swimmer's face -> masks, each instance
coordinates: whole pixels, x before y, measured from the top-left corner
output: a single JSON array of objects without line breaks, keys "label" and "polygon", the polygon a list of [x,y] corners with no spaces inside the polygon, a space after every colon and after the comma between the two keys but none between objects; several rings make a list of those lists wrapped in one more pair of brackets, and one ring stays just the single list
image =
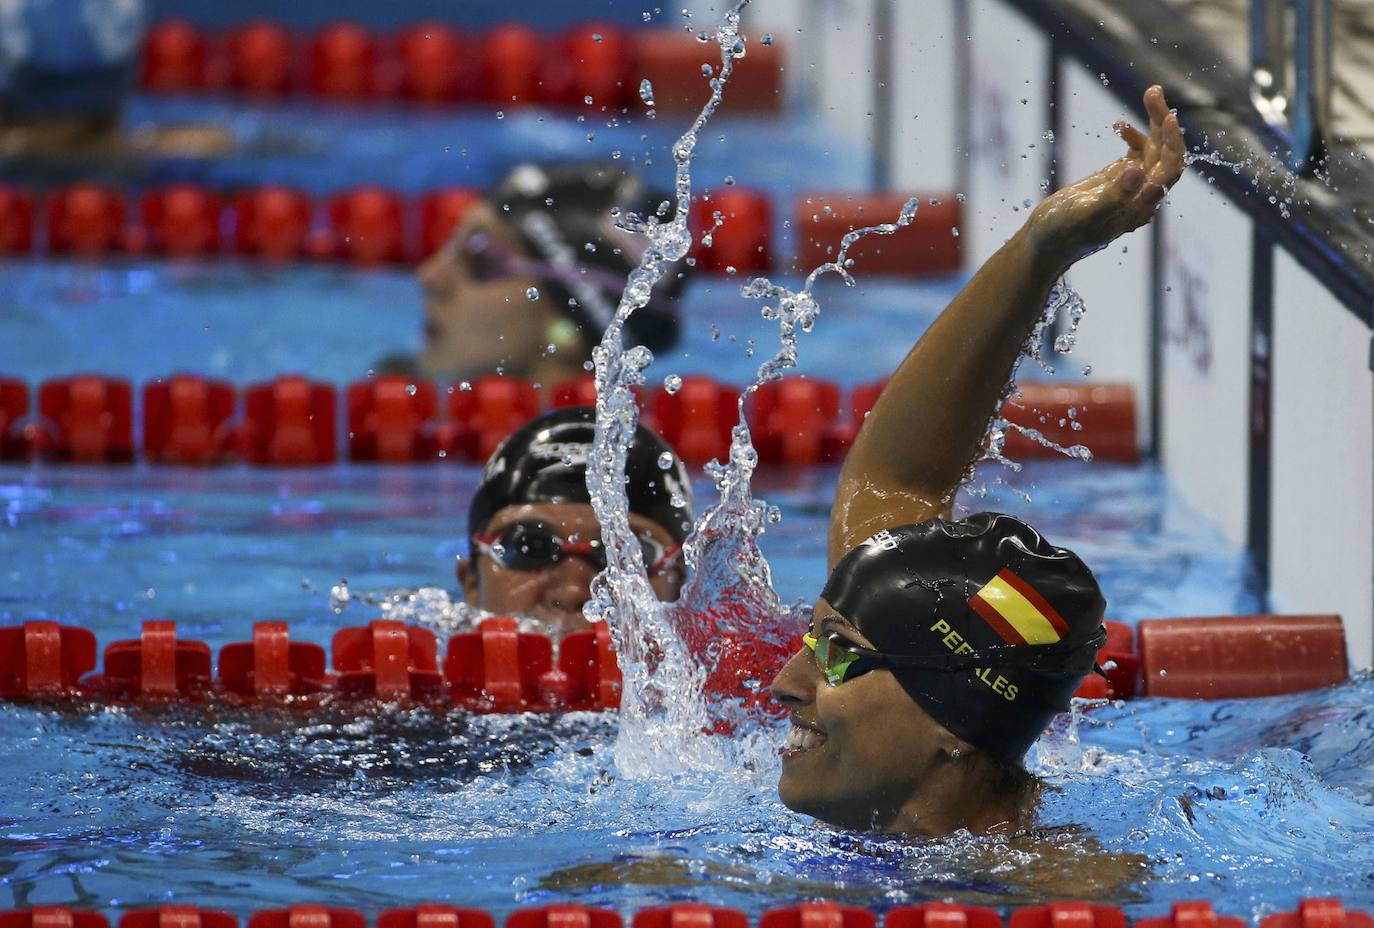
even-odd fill
[{"label": "swimmer's face", "polygon": [[[887,669],[877,669],[831,687],[817,666],[812,651],[803,647],[782,669],[772,683],[773,697],[791,712],[779,788],[780,798],[790,809],[845,828],[857,830],[887,830],[899,816],[907,819],[932,797],[923,794],[945,754],[959,742],[924,712]],[[855,644],[872,649],[873,645],[822,598],[815,606],[811,631],[817,637],[836,634]]]},{"label": "swimmer's face", "polygon": [[524,257],[523,247],[489,204],[481,202],[471,207],[451,241],[418,267],[417,276],[425,295],[425,346],[419,357],[419,367],[428,375],[440,378],[472,378],[493,373],[498,366],[520,376],[545,355],[548,345],[566,339],[547,299],[531,301],[526,292],[539,287],[538,279],[527,274],[511,273],[506,267],[511,257]]},{"label": "swimmer's face", "polygon": [[[599,569],[585,557],[571,556],[541,570],[517,570],[503,565],[490,556],[479,556],[458,563],[458,578],[463,587],[466,602],[493,614],[530,616],[550,623],[550,633],[559,634],[588,628],[581,609],[590,597],[590,584]],[[532,503],[506,507],[497,511],[487,525],[484,536],[495,536],[515,523],[542,527],[573,543],[599,541],[601,528],[589,503]],[[684,581],[680,557],[649,579],[658,599],[668,601],[676,598]],[[671,535],[654,521],[633,512],[628,521],[637,535],[651,539],[666,550],[677,544]]]}]

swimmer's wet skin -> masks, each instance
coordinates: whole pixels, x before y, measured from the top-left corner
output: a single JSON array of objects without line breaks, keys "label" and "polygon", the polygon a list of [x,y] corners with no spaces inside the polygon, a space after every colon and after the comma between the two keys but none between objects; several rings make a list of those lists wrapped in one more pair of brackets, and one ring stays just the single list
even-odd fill
[{"label": "swimmer's wet skin", "polygon": [[[504,441],[487,463],[469,509],[470,559],[459,561],[457,570],[467,603],[491,613],[526,616],[545,621],[552,634],[586,628],[581,607],[589,600],[591,579],[606,565],[598,524],[586,486],[586,467],[594,436],[595,411],[588,407],[569,407],[548,412],[521,427]],[[628,451],[626,490],[632,525],[640,541],[652,585],[661,600],[675,599],[684,579],[680,547],[692,523],[690,482],[684,464],[658,435],[640,425]]]},{"label": "swimmer's wet skin", "polygon": [[1014,367],[1056,281],[1073,263],[1148,221],[1184,168],[1184,138],[1159,86],[1145,92],[1150,133],[1117,124],[1128,149],[1124,157],[1040,202],[1022,228],[982,266],[906,357],[869,414],[841,471],[829,527],[828,560],[833,572],[816,606],[810,636],[773,682],[773,695],[792,712],[779,794],[787,806],[844,828],[927,834],[1016,831],[1029,824],[1037,787],[1020,760],[1054,713],[1064,710],[1102,640],[1102,599],[1090,572],[1072,553],[1049,545],[1033,529],[1006,516],[985,515],[949,523],[953,493],[970,472]]}]

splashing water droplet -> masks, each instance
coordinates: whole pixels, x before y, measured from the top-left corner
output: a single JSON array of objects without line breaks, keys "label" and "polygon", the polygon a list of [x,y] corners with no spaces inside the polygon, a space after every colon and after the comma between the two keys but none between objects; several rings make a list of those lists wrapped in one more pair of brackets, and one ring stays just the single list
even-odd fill
[{"label": "splashing water droplet", "polygon": [[540,297],[540,293],[538,289],[530,286],[525,292],[527,298],[532,301],[538,300]]},{"label": "splashing water droplet", "polygon": [[773,44],[775,40],[772,33],[764,33],[760,39],[760,43],[765,46],[769,46]]},{"label": "splashing water droplet", "polygon": [[671,394],[676,394],[681,388],[683,384],[683,380],[679,375],[673,374],[669,374],[664,379],[663,384],[665,391]]},{"label": "splashing water droplet", "polygon": [[656,105],[653,88],[650,81],[646,78],[641,80],[639,87],[639,94],[640,98],[645,105],[652,107]]},{"label": "splashing water droplet", "polygon": [[338,583],[331,587],[329,597],[329,608],[333,614],[338,615],[343,613],[353,598],[346,578],[341,578]]},{"label": "splashing water droplet", "polygon": [[661,470],[667,471],[672,469],[674,465],[674,455],[670,452],[666,451],[661,453],[658,459],[658,465]]}]

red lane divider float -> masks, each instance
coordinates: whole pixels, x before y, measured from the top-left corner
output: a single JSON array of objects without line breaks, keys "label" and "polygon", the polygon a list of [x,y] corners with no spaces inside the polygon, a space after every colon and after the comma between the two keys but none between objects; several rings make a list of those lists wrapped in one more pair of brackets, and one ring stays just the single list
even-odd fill
[{"label": "red lane divider float", "polygon": [[[241,415],[237,391],[226,382],[179,374],[144,385],[140,452],[150,464],[209,465],[238,460],[265,466],[321,466],[338,460],[336,387],[290,374],[244,389]],[[348,384],[345,392],[346,454],[352,461],[398,463],[451,459],[480,464],[513,431],[545,408],[593,404],[596,395],[590,376],[553,384],[547,391],[518,378],[491,376],[448,387],[443,398],[434,383],[393,374]],[[96,375],[46,381],[39,389],[38,421],[31,421],[28,388],[20,381],[0,379],[0,460],[43,459],[84,463],[128,462],[134,458],[133,393],[128,382]],[[835,382],[794,376],[760,387],[745,408],[762,464],[779,467],[805,467],[840,463],[884,385],[857,385],[846,398]],[[1082,443],[1103,461],[1137,459],[1133,394],[1128,385],[1023,385],[1002,413],[1029,423],[1056,444]],[[688,463],[698,464],[727,455],[740,389],[695,374],[670,393],[666,388],[640,393],[642,421],[659,432]],[[1065,459],[1061,451],[1009,431],[1004,452],[1017,459]]]},{"label": "red lane divider float", "polygon": [[619,914],[612,910],[581,905],[551,905],[546,907],[518,910],[508,916],[505,923],[506,928],[622,928],[623,923]]},{"label": "red lane divider float", "polygon": [[257,701],[277,701],[290,697],[310,696],[325,691],[333,682],[327,672],[324,648],[317,645],[290,641],[286,622],[260,622],[254,624],[252,641],[232,643],[221,649],[218,662],[218,675],[224,689],[244,700]]},{"label": "red lane divider float", "polygon": [[[1056,902],[1046,905],[1010,909],[1006,921],[993,909],[945,903],[893,908],[882,917],[883,928],[1029,928],[1125,928],[1128,919],[1119,907],[1075,902]],[[880,918],[866,909],[826,901],[764,911],[757,921],[758,928],[875,928]],[[632,928],[748,928],[751,920],[740,910],[691,902],[637,910],[631,921]],[[1259,928],[1374,928],[1374,919],[1366,912],[1346,909],[1337,898],[1304,898],[1296,911],[1271,914],[1260,919]],[[374,928],[495,928],[495,919],[484,910],[431,903],[379,913]],[[623,928],[622,916],[612,909],[567,904],[512,911],[504,921],[505,928]],[[296,904],[288,908],[259,911],[249,915],[244,928],[366,928],[367,920],[358,909]],[[239,919],[227,912],[182,905],[169,905],[124,912],[117,928],[239,928]],[[102,913],[61,907],[38,907],[0,912],[0,928],[109,928],[109,921]],[[1174,904],[1168,916],[1136,919],[1137,928],[1239,928],[1251,924],[1247,919],[1216,914],[1210,901],[1187,901]]]},{"label": "red lane divider float", "polygon": [[126,248],[130,251],[147,251],[157,254],[183,258],[216,253],[220,247],[221,196],[192,184],[177,184],[166,188],[145,193],[141,200],[142,229],[130,229],[125,233]]},{"label": "red lane divider float", "polygon": [[183,905],[165,905],[154,908],[128,911],[118,920],[118,928],[238,928],[238,919],[228,912]]},{"label": "red lane divider float", "polygon": [[335,423],[336,391],[332,385],[314,382],[298,376],[283,376],[274,381],[252,385],[245,392],[245,416],[239,439],[240,451],[251,464],[277,466],[306,466],[332,464],[337,460],[336,427]]},{"label": "red lane divider float", "polygon": [[106,255],[123,250],[126,228],[126,204],[124,196],[117,191],[91,183],[81,183],[55,192],[47,198],[47,249],[54,254],[74,254],[90,258]]},{"label": "red lane divider float", "polygon": [[494,928],[495,923],[491,915],[480,909],[455,907],[450,905],[430,903],[410,908],[383,911],[377,918],[376,928]]},{"label": "red lane divider float", "polygon": [[210,465],[226,461],[232,453],[233,422],[237,400],[235,389],[229,383],[185,375],[175,375],[169,378],[148,383],[143,390],[143,452],[145,459],[152,463],[183,465]]},{"label": "red lane divider float", "polygon": [[876,921],[874,914],[862,908],[842,905],[832,902],[809,902],[795,906],[766,911],[759,919],[759,928],[874,928]]},{"label": "red lane divider float", "polygon": [[[518,22],[501,25],[474,37],[439,23],[419,23],[392,34],[376,35],[354,22],[335,22],[309,35],[296,35],[273,23],[258,20],[222,34],[211,34],[186,21],[170,20],[154,25],[145,40],[140,71],[140,87],[155,94],[234,90],[258,97],[279,97],[295,91],[342,102],[402,99],[431,104],[480,103],[508,106],[526,104],[604,108],[616,112],[642,106],[637,93],[641,78],[652,81],[657,109],[676,112],[695,112],[709,93],[701,67],[719,67],[719,51],[676,29],[624,29],[608,24],[586,23],[555,33],[539,33]],[[752,40],[748,56],[738,62],[730,86],[730,110],[773,114],[782,111],[783,55],[780,43]]]},{"label": "red lane divider float", "polygon": [[[301,191],[274,185],[238,191],[231,197],[187,182],[145,192],[136,199],[132,217],[127,193],[84,182],[46,194],[46,247],[49,252],[92,259],[106,256],[151,254],[176,258],[210,257],[228,251],[273,262],[305,258],[343,260],[366,268],[413,261],[437,252],[481,194],[472,188],[444,187],[411,198],[372,184],[339,191],[318,202]],[[690,223],[697,240],[691,257],[696,267],[710,273],[746,274],[766,273],[778,263],[773,243],[775,206],[766,194],[737,186],[710,191],[692,205]],[[958,218],[954,210],[921,212],[921,220],[894,235],[862,240],[851,253],[858,273],[915,277],[958,270],[958,247],[950,246],[935,260],[932,241],[959,241],[951,235]],[[807,268],[832,260],[840,237],[855,226],[895,220],[902,198],[814,194],[804,208],[819,209],[798,238],[797,264]],[[0,254],[30,253],[34,248],[33,195],[16,188],[0,187]],[[820,202],[840,204],[840,208],[816,206]]]},{"label": "red lane divider float", "polygon": [[338,672],[337,691],[346,696],[394,701],[435,702],[443,693],[443,679],[438,670],[436,653],[437,643],[432,631],[394,621],[378,620],[365,627],[343,629],[335,634],[331,643],[332,663]]},{"label": "red lane divider float", "polygon": [[679,903],[670,906],[640,910],[633,917],[632,928],[748,928],[748,918],[740,911],[722,907],[690,903]]},{"label": "red lane divider float", "polygon": [[1374,918],[1369,913],[1346,910],[1337,898],[1309,898],[1301,900],[1299,907],[1296,911],[1272,914],[1260,920],[1260,928],[1374,928]]},{"label": "red lane divider float", "polygon": [[[333,694],[346,698],[446,705],[479,713],[548,712],[613,709],[619,707],[622,680],[610,634],[604,623],[564,637],[558,647],[545,635],[522,632],[514,618],[492,616],[472,631],[451,636],[441,669],[435,636],[429,630],[386,619],[336,632],[331,643],[333,674],[327,672],[321,646],[291,641],[284,622],[256,623],[251,641],[229,644],[220,650],[217,679],[212,679],[210,649],[204,643],[179,639],[173,621],[145,621],[139,638],[111,643],[105,650],[103,671],[93,675],[96,642],[88,631],[43,621],[0,629],[0,700],[59,700],[76,696],[118,701],[155,702],[225,698],[242,702],[269,701]],[[1276,695],[1338,684],[1347,678],[1344,634],[1338,616],[1256,616],[1215,619],[1144,620],[1140,627],[1140,655],[1133,652],[1131,629],[1108,621],[1108,639],[1097,658],[1106,676],[1088,675],[1075,695],[1092,699],[1130,699],[1138,695],[1143,671],[1144,695],[1183,698],[1238,698]],[[764,652],[756,658],[751,678],[770,679],[787,655]],[[741,696],[740,673],[710,684],[718,696]]]},{"label": "red lane divider float", "polygon": [[438,395],[433,383],[416,381],[400,375],[383,375],[374,379],[349,385],[346,397],[349,458],[354,461],[397,463],[433,459],[438,452],[438,438],[435,432],[435,422],[438,411]]},{"label": "red lane divider float", "polygon": [[750,274],[767,272],[772,265],[770,242],[773,219],[771,202],[765,194],[733,186],[709,192],[693,202],[689,222],[695,241],[692,253],[699,267],[714,272]]},{"label": "red lane divider float", "polygon": [[30,447],[39,455],[50,460],[90,464],[129,463],[134,457],[132,387],[123,380],[90,375],[46,382],[39,388],[38,409],[42,427],[33,431],[29,440]]},{"label": "red lane divider float", "polygon": [[254,625],[252,640],[224,645],[215,664],[207,644],[178,637],[175,622],[156,620],[144,622],[139,638],[113,642],[105,648],[102,671],[95,673],[96,640],[89,631],[42,620],[0,629],[0,699],[15,701],[61,701],[76,698],[135,703],[202,702],[223,699],[240,703],[278,703],[331,695],[339,698],[442,705],[478,712],[551,712],[613,709],[619,706],[621,676],[605,625],[565,636],[557,650],[547,636],[519,632],[514,619],[497,616],[483,621],[476,631],[451,637],[441,674],[437,659],[436,638],[430,630],[385,619],[334,633],[330,648],[333,673],[326,671],[324,648],[316,644],[291,641],[285,622],[261,622]]},{"label": "red lane divider float", "polygon": [[889,911],[884,918],[884,928],[1000,928],[1002,920],[995,910],[981,907],[943,903],[930,903],[922,905],[896,908]]},{"label": "red lane divider float", "polygon": [[[256,98],[270,98],[282,96],[289,92],[293,82],[292,61],[294,51],[291,37],[283,27],[266,21],[254,21],[234,29],[224,37],[226,64],[222,69],[226,74],[228,88]],[[145,45],[145,57],[150,51]]]},{"label": "red lane divider float", "polygon": [[29,413],[30,397],[28,386],[22,381],[11,378],[0,378],[0,460],[7,461],[23,460],[29,453],[29,446],[23,434],[22,422]]},{"label": "red lane divider float", "polygon": [[1246,928],[1247,923],[1239,918],[1217,915],[1211,903],[1206,901],[1186,901],[1173,904],[1169,915],[1164,917],[1147,918],[1134,920],[1136,928]]},{"label": "red lane divider float", "polygon": [[[958,231],[962,212],[956,197],[926,195],[917,198],[921,203],[911,223],[889,235],[871,235],[857,241],[847,252],[854,273],[911,276],[954,273],[961,268],[961,251]],[[910,195],[887,193],[840,193],[811,191],[800,195],[793,206],[798,242],[797,265],[808,269],[836,260],[842,237],[852,230],[895,222]]]},{"label": "red lane divider float", "polygon": [[0,187],[0,255],[21,254],[30,252],[33,246],[34,206],[33,198],[29,193],[11,188]]},{"label": "red lane divider float", "polygon": [[28,699],[61,699],[76,693],[80,679],[96,667],[96,638],[89,630],[43,621],[36,621],[20,626],[0,628],[0,697],[7,700]]},{"label": "red lane divider float", "polygon": [[1298,692],[1337,684],[1348,679],[1348,664],[1342,620],[1338,615],[1259,615],[1145,620],[1138,625],[1139,649],[1145,695],[1198,699],[1240,698]]},{"label": "red lane divider float", "polygon": [[1123,911],[1113,906],[1091,904],[1079,902],[1056,902],[1048,905],[1025,907],[1014,910],[1008,920],[1008,928],[1125,928],[1127,920]]},{"label": "red lane divider float", "polygon": [[235,227],[235,248],[241,254],[279,262],[298,258],[306,253],[314,209],[312,200],[305,193],[281,186],[267,186],[242,192],[235,197],[233,208]]},{"label": "red lane divider float", "polygon": [[477,462],[485,462],[504,439],[518,428],[539,414],[541,408],[540,393],[532,383],[515,378],[488,376],[475,380],[464,389],[462,385],[448,393],[448,421],[441,430],[441,446],[447,456]]},{"label": "red lane divider float", "polygon": [[1027,383],[1018,385],[1016,393],[1004,404],[1002,416],[1025,431],[1008,428],[1002,452],[1015,460],[1058,453],[1027,432],[1037,433],[1052,444],[1067,448],[1081,444],[1089,446],[1095,460],[1136,464],[1140,460],[1134,391],[1129,384],[1093,384]]},{"label": "red lane divider float", "polygon": [[287,908],[254,912],[248,919],[247,928],[366,928],[366,921],[363,915],[356,910],[338,907],[329,907],[318,905],[294,905]]}]

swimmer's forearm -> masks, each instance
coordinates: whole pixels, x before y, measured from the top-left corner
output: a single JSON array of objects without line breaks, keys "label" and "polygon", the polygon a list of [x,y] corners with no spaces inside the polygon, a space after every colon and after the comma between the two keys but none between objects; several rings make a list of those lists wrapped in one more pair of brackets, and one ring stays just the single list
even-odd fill
[{"label": "swimmer's forearm", "polygon": [[1058,190],[1036,207],[1026,225],[985,263],[906,357],[867,419],[844,465],[831,518],[829,546],[831,563],[876,530],[948,513],[950,498],[973,461],[1018,356],[1057,278],[1075,261],[1147,222],[1184,169],[1183,134],[1158,85],[1143,95],[1151,126],[1148,134],[1122,123],[1117,126],[1128,148],[1125,155],[1082,180]]},{"label": "swimmer's forearm", "polygon": [[923,335],[896,371],[866,420],[842,470],[829,534],[832,562],[874,531],[892,525],[918,521],[947,512],[949,499],[979,453],[989,420],[997,412],[1005,385],[1053,286],[1071,262],[1064,249],[1037,236],[1030,222],[988,260]]}]

